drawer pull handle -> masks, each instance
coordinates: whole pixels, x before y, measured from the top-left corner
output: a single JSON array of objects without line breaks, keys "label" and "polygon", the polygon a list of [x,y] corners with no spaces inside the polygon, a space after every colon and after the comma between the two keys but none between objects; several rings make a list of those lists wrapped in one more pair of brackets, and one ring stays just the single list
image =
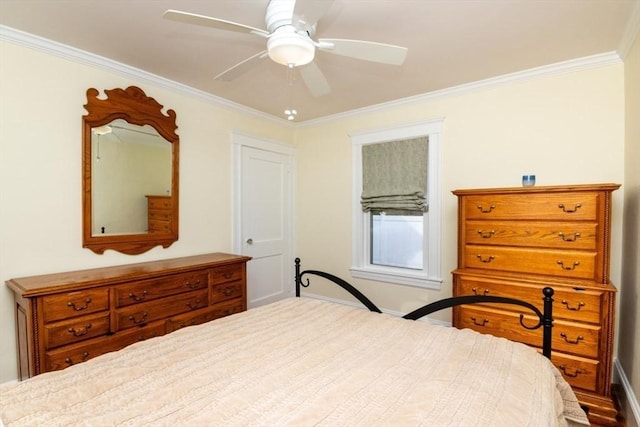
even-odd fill
[{"label": "drawer pull handle", "polygon": [[584,371],[578,368],[572,373],[567,372],[567,369],[565,365],[561,365],[557,367],[564,373],[562,374],[567,375],[565,376],[570,377],[574,378],[577,377],[579,375],[584,373]]},{"label": "drawer pull handle", "polygon": [[146,321],[148,315],[147,311],[143,312],[142,316],[140,319],[136,319],[134,315],[129,316],[129,320],[130,320],[135,324],[137,325],[142,323]]},{"label": "drawer pull handle", "polygon": [[578,307],[571,307],[569,306],[569,302],[565,300],[563,300],[562,303],[568,310],[575,311],[580,311],[581,308],[585,306],[585,303],[583,302],[579,302],[577,306]]},{"label": "drawer pull handle", "polygon": [[496,256],[491,255],[487,257],[483,258],[484,257],[480,254],[476,254],[477,258],[483,263],[489,263],[496,258],[494,257]]},{"label": "drawer pull handle", "polygon": [[86,298],[86,299],[84,303],[86,304],[82,306],[75,306],[77,305],[73,302],[68,302],[67,305],[69,307],[76,311],[81,311],[87,309],[89,305],[92,301],[91,302],[91,298]]},{"label": "drawer pull handle", "polygon": [[580,341],[584,340],[584,338],[582,335],[578,336],[575,340],[571,340],[567,337],[566,333],[563,332],[559,335],[569,344],[579,344]]},{"label": "drawer pull handle", "polygon": [[229,279],[233,277],[233,272],[225,272],[222,274],[225,279]]},{"label": "drawer pull handle", "polygon": [[200,281],[198,278],[195,283],[187,282],[186,281],[185,286],[189,288],[190,289],[196,289],[200,287]]},{"label": "drawer pull handle", "polygon": [[[88,352],[84,352],[82,355],[81,360],[82,362],[86,361],[89,355],[89,353]],[[70,365],[74,365],[75,362],[70,358],[66,358],[65,361],[66,364],[72,366]]]},{"label": "drawer pull handle", "polygon": [[580,265],[580,262],[578,261],[573,262],[573,265],[569,266],[565,266],[563,261],[562,260],[558,260],[557,263],[563,270],[570,271],[575,270],[578,265]]},{"label": "drawer pull handle", "polygon": [[189,302],[185,304],[189,307],[189,308],[193,310],[198,308],[201,302],[202,301],[198,298],[196,298],[195,303]]},{"label": "drawer pull handle", "polygon": [[489,321],[489,320],[485,318],[480,322],[477,321],[476,317],[473,317],[472,315],[471,319],[473,323],[477,326],[482,326],[482,327],[486,325]]},{"label": "drawer pull handle", "polygon": [[582,207],[582,205],[580,204],[575,204],[573,208],[568,208],[563,204],[559,204],[558,207],[564,211],[562,212],[569,213],[575,213],[578,209]]},{"label": "drawer pull handle", "polygon": [[86,324],[84,327],[77,330],[76,329],[72,327],[68,329],[69,333],[76,337],[79,337],[87,334],[89,330],[92,326],[92,324]]},{"label": "drawer pull handle", "polygon": [[563,241],[568,242],[572,242],[576,241],[578,237],[580,237],[581,234],[578,232],[568,235],[563,234],[565,233],[559,232],[558,235]]},{"label": "drawer pull handle", "polygon": [[147,294],[147,291],[145,290],[144,289],[141,296],[137,296],[133,293],[129,293],[128,297],[132,299],[135,301],[141,301],[145,299]]},{"label": "drawer pull handle", "polygon": [[222,290],[221,291],[222,294],[227,297],[233,295],[234,291],[234,287],[228,286],[230,287],[227,287]]},{"label": "drawer pull handle", "polygon": [[494,210],[496,206],[494,205],[493,204],[488,207],[488,209],[483,207],[480,203],[477,207],[480,211],[482,213],[488,213],[492,212],[493,208]]},{"label": "drawer pull handle", "polygon": [[[472,291],[474,294],[475,295],[479,295],[479,294],[476,287],[474,287],[473,286]],[[487,289],[485,289],[482,293],[482,295],[486,295],[490,293],[491,292]]]},{"label": "drawer pull handle", "polygon": [[482,237],[480,238],[486,239],[491,238],[495,233],[495,231],[494,230],[486,231],[481,230],[477,230],[477,233]]}]

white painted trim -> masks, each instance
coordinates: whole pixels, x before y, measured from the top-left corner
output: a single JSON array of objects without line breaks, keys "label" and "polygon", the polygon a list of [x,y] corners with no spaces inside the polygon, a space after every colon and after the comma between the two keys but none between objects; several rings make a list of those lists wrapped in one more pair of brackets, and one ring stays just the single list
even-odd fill
[{"label": "white painted trim", "polygon": [[297,123],[294,127],[299,128],[319,125],[342,119],[393,108],[413,105],[436,99],[440,99],[494,87],[528,80],[544,78],[548,76],[569,73],[622,63],[621,58],[615,51],[602,54],[570,60],[499,76],[413,96],[332,115]]},{"label": "white painted trim", "polygon": [[[430,120],[398,126],[363,130],[350,134],[352,149],[352,261],[351,273],[353,277],[431,289],[440,290],[442,281],[441,272],[441,178],[442,171],[441,158],[442,133],[444,118],[435,118]],[[427,246],[423,247],[425,269],[421,272],[404,269],[370,265],[366,253],[369,246],[368,225],[361,210],[360,199],[360,192],[362,188],[362,145],[429,135],[428,153],[429,165],[428,171],[427,190],[429,210],[426,215],[425,236],[428,236]],[[437,164],[431,164],[434,160]]]},{"label": "white painted trim", "polygon": [[140,81],[148,83],[199,99],[205,102],[233,110],[288,126],[293,127],[290,121],[248,107],[177,82],[116,61],[60,43],[11,28],[0,24],[0,40],[9,42],[82,64],[112,72]]},{"label": "white painted trim", "polygon": [[[636,395],[635,394],[623,368],[618,359],[619,358],[614,358],[614,379],[616,378],[619,380],[625,395],[624,399],[626,402],[626,407],[631,409],[632,414],[626,413],[625,415],[628,421],[630,415],[632,415],[635,421],[635,425],[640,426],[640,404]],[[634,425],[627,421],[627,424],[631,426]]]},{"label": "white painted trim", "polygon": [[191,87],[97,55],[5,26],[0,24],[0,40],[17,44],[76,62],[114,72],[198,98],[206,102],[239,111],[254,116],[269,120],[294,129],[317,125],[381,110],[419,103],[434,99],[439,99],[496,86],[527,80],[541,78],[551,75],[573,72],[620,63],[626,52],[631,46],[634,25],[640,26],[635,20],[638,13],[634,12],[633,18],[628,25],[623,42],[618,50],[622,55],[612,52],[561,62],[473,82],[423,94],[365,107],[302,122],[291,122],[286,119],[267,114]]},{"label": "white painted trim", "polygon": [[633,44],[640,32],[640,0],[636,0],[633,10],[628,19],[622,39],[617,50],[620,57],[623,61],[629,53]]}]

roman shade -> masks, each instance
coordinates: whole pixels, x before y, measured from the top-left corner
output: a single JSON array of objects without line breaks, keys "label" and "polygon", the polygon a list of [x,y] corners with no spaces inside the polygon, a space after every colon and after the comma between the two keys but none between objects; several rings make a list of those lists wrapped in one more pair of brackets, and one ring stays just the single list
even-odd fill
[{"label": "roman shade", "polygon": [[384,211],[388,213],[401,212],[426,212],[428,207],[426,197],[427,173],[428,139],[427,135],[416,138],[364,145],[362,151],[363,186],[361,201],[363,211]]}]

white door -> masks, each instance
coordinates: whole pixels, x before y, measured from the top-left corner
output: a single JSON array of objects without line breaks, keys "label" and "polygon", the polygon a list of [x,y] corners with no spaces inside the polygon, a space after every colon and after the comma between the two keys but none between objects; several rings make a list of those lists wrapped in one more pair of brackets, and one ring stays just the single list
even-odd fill
[{"label": "white door", "polygon": [[252,257],[247,266],[247,301],[250,308],[270,303],[293,295],[292,218],[293,147],[263,141],[244,135],[234,135],[236,166],[236,223],[234,240],[237,252]]}]

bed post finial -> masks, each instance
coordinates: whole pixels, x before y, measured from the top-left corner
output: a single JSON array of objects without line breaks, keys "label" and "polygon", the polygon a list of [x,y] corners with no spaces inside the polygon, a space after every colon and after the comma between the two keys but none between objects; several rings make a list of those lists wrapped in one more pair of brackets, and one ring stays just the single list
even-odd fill
[{"label": "bed post finial", "polygon": [[300,297],[300,286],[301,282],[300,273],[300,258],[296,257],[295,260],[295,285],[296,297]]},{"label": "bed post finial", "polygon": [[544,303],[543,318],[543,355],[548,358],[551,359],[552,334],[553,320],[552,313],[552,309],[554,290],[549,287],[545,287],[543,290],[544,297],[543,298]]}]

